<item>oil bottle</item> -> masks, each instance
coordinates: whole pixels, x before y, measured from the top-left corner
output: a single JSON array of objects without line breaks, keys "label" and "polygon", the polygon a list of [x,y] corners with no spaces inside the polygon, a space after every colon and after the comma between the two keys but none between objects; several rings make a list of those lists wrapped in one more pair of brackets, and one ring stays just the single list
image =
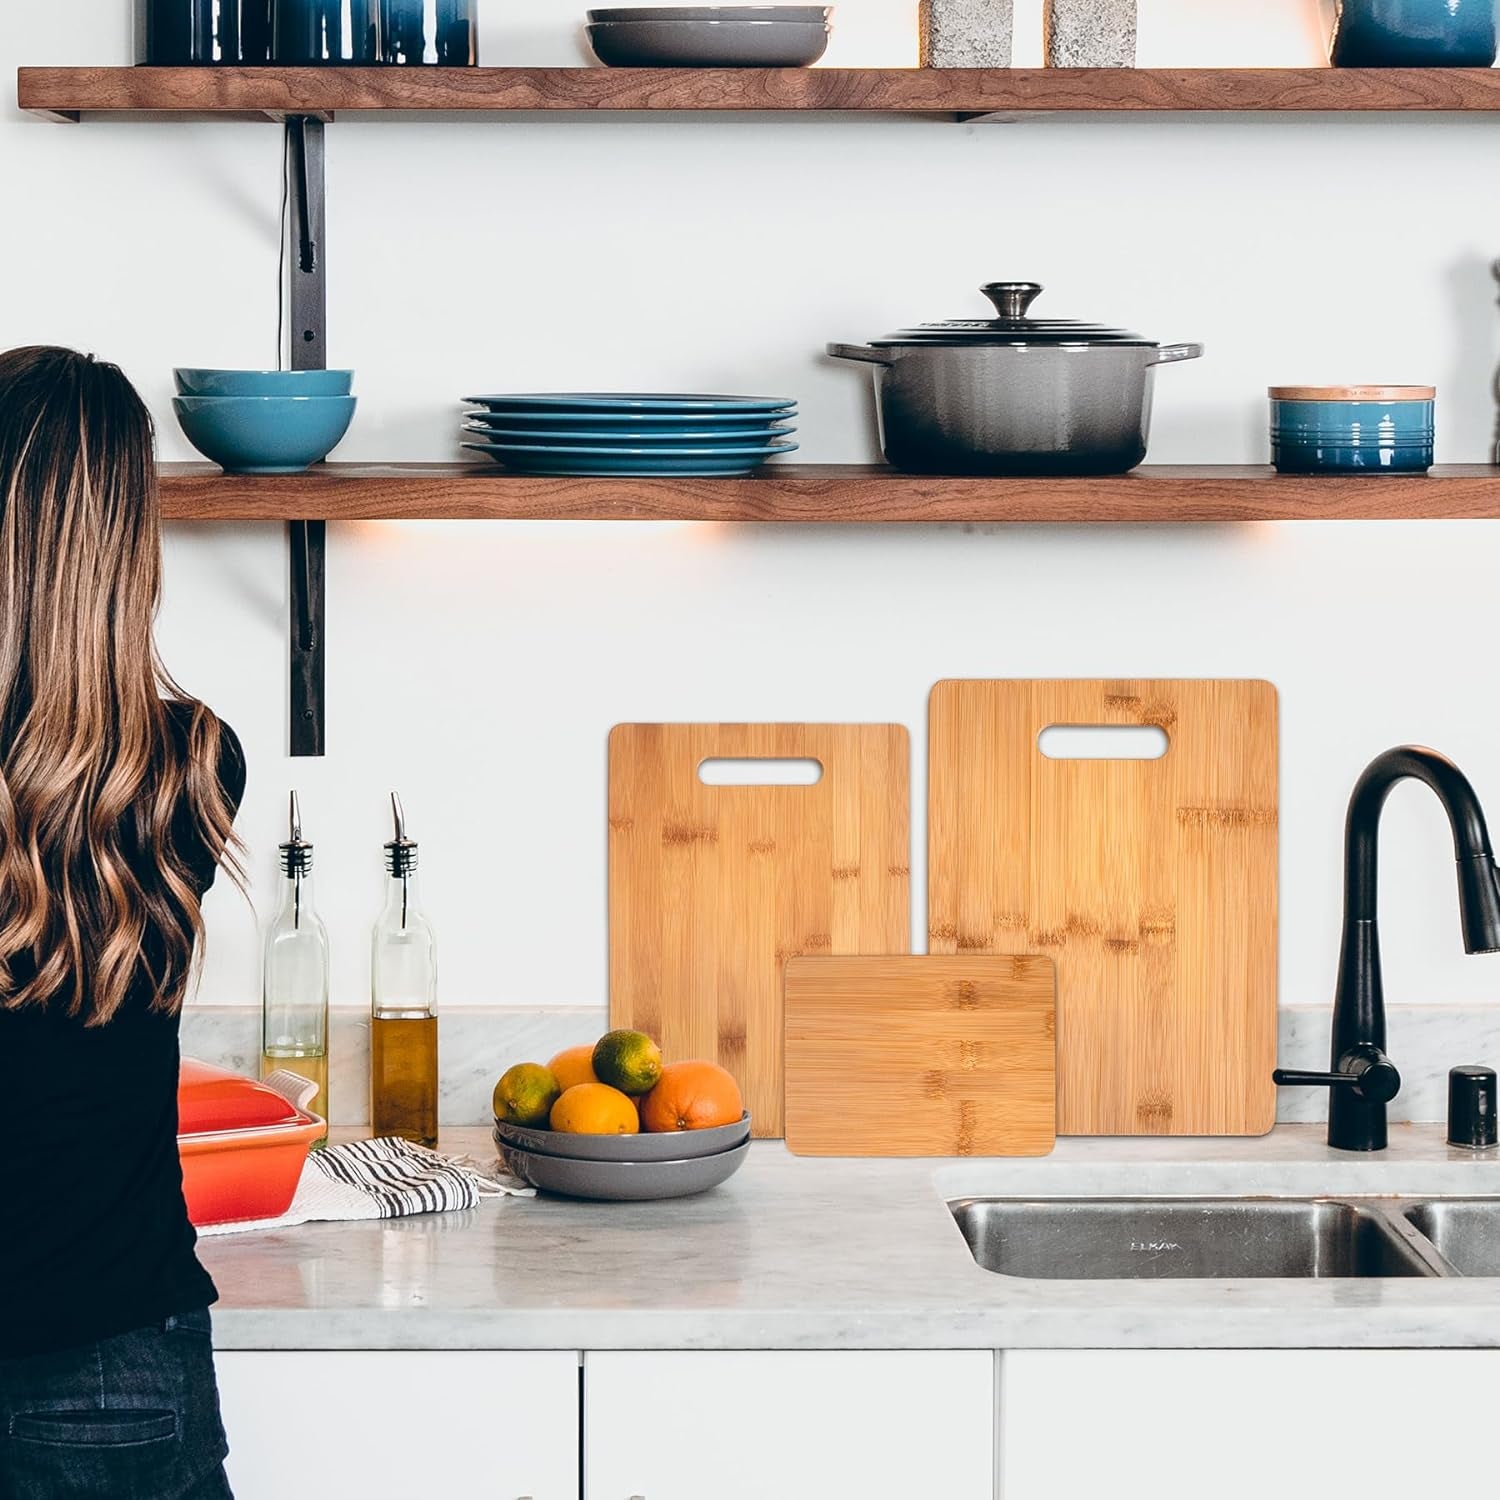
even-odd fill
[{"label": "oil bottle", "polygon": [[371,1117],[374,1136],[400,1136],[430,1147],[436,1143],[438,1132],[438,1025],[436,1007],[436,944],[432,928],[419,908],[416,875],[419,845],[406,836],[404,812],[398,795],[390,794],[395,836],[384,847],[386,878],[385,901],[372,935]]},{"label": "oil bottle", "polygon": [[290,1070],[318,1084],[310,1108],[326,1120],[330,1117],[328,1090],[329,988],[329,944],[326,928],[313,906],[313,844],[303,839],[298,794],[290,792],[288,840],[278,847],[282,879],[278,909],[266,929],[262,971],[262,1077],[278,1069]]}]

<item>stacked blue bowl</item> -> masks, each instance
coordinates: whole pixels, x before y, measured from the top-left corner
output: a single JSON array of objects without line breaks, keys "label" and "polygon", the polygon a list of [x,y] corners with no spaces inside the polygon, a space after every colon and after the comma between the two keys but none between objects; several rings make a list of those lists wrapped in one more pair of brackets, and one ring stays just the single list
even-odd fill
[{"label": "stacked blue bowl", "polygon": [[1272,460],[1279,472],[1300,474],[1425,473],[1434,462],[1435,388],[1428,386],[1291,386],[1270,388]]},{"label": "stacked blue bowl", "polygon": [[326,458],[349,429],[358,402],[352,393],[353,371],[262,371],[179,368],[173,372],[178,394],[172,406],[185,436],[199,452],[231,474],[284,474],[301,472]]},{"label": "stacked blue bowl", "polygon": [[793,451],[799,446],[789,440],[797,412],[794,398],[704,394],[618,393],[502,393],[463,398],[481,410],[465,412],[463,447],[482,453],[508,469],[531,474],[632,477],[743,475],[756,471],[777,455]]}]

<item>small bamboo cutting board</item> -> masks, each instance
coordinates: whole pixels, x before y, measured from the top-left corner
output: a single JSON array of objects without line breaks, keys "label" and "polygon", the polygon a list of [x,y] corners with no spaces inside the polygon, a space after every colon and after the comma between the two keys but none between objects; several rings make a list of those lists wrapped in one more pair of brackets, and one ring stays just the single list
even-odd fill
[{"label": "small bamboo cutting board", "polygon": [[[1277,706],[1274,686],[1260,681],[1016,681],[942,681],[931,695],[929,733],[929,948],[934,953],[1045,953],[1056,959],[1058,980],[1058,1133],[1070,1135],[1245,1135],[1265,1133],[1274,1124],[1277,978]],[[1159,727],[1169,739],[1165,755],[1155,760],[1049,760],[1038,748],[1042,730],[1059,726]]]},{"label": "small bamboo cutting board", "polygon": [[949,957],[799,958],[786,965],[786,1140],[791,1151],[806,1155],[875,1156],[1032,1156],[1050,1153],[1055,1141],[1055,969],[1048,957]]},{"label": "small bamboo cutting board", "polygon": [[[909,739],[901,725],[619,725],[611,733],[609,759],[610,1024],[643,1030],[657,1039],[669,1059],[707,1058],[726,1066],[738,1079],[758,1137],[783,1134],[783,967],[789,956],[910,952],[910,872]],[[707,785],[699,774],[703,762],[716,759],[815,760],[822,768],[816,785]]]}]

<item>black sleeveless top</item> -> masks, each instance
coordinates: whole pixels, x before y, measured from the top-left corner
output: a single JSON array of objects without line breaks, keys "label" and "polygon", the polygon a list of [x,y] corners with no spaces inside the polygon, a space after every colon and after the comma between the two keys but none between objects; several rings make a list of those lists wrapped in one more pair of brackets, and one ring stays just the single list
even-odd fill
[{"label": "black sleeveless top", "polygon": [[[140,983],[108,1024],[90,1029],[53,1006],[0,1012],[0,1359],[80,1346],[210,1304],[218,1294],[195,1254],[196,1237],[186,1214],[177,1146],[178,1016],[152,1013],[150,988]],[[174,841],[201,892],[212,884],[217,866],[182,813]],[[239,740],[225,725],[219,775],[231,808],[237,810],[245,785],[245,765]],[[187,712],[173,705],[169,719],[186,740]]]}]

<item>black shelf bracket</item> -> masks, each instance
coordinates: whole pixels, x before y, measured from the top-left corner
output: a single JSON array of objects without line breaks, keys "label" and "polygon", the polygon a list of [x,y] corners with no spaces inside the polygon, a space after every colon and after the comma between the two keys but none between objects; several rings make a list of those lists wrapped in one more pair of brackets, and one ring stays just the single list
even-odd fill
[{"label": "black shelf bracket", "polygon": [[[327,368],[325,160],[324,122],[311,118],[294,117],[287,119],[285,147],[291,213],[287,224],[289,271],[283,290],[285,323],[289,330],[289,365],[295,371]],[[325,589],[326,523],[320,520],[288,522],[290,567],[289,750],[293,757],[322,756],[325,752]]]}]

